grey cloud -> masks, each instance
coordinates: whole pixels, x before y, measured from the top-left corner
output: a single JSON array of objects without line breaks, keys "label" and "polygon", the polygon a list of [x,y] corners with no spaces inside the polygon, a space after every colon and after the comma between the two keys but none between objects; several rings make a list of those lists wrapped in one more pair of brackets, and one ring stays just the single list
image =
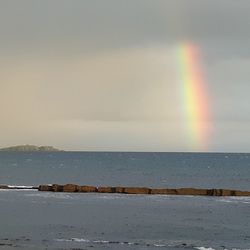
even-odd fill
[{"label": "grey cloud", "polygon": [[125,1],[110,0],[102,1],[96,0],[86,1],[74,0],[76,1],[57,0],[51,1],[47,0],[41,1],[24,0],[22,1],[6,0],[0,2],[0,32],[1,42],[6,47],[15,47],[22,51],[27,47],[36,49],[49,50],[66,49],[74,52],[113,48],[121,48],[131,46],[140,46],[155,43],[175,43],[188,39],[205,44],[209,42],[217,44],[221,42],[225,44],[231,40],[242,45],[246,40],[250,41],[250,2],[242,0],[191,0],[187,1],[179,0],[129,0]]}]

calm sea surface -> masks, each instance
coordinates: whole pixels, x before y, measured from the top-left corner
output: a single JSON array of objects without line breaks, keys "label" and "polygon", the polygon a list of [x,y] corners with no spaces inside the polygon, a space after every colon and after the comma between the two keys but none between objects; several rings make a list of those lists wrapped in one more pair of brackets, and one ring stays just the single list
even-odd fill
[{"label": "calm sea surface", "polygon": [[[125,195],[113,194],[76,194],[29,191],[2,191],[0,193],[0,249],[127,249],[144,250],[157,249],[196,249],[205,250],[205,248],[222,249],[250,249],[250,197],[214,197]],[[250,190],[250,154],[223,154],[163,153],[124,153],[68,152],[46,153],[30,153],[0,152],[0,184],[21,185],[34,185],[54,183],[64,184],[73,183],[85,185],[112,185],[162,187],[184,187],[227,188],[245,190]]]}]

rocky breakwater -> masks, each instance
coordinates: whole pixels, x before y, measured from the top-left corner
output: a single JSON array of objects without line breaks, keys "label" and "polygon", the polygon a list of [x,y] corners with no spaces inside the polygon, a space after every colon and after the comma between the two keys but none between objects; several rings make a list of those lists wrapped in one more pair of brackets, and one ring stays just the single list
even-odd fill
[{"label": "rocky breakwater", "polygon": [[231,190],[227,189],[210,189],[188,188],[179,188],[175,189],[163,188],[156,188],[158,189],[143,187],[114,187],[104,186],[100,187],[90,186],[82,186],[74,184],[66,184],[64,185],[55,184],[51,185],[40,185],[38,188],[39,191],[63,192],[78,193],[88,193],[92,192],[99,193],[109,193],[132,194],[155,195],[182,195],[205,196],[250,196],[250,191]]}]

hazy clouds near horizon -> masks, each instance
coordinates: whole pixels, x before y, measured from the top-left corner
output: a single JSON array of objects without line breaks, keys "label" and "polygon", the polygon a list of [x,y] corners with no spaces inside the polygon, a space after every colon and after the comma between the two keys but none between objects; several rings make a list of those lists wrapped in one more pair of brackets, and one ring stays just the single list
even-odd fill
[{"label": "hazy clouds near horizon", "polygon": [[188,1],[144,0],[129,1],[106,0],[72,1],[56,0],[52,1],[4,0],[0,2],[0,105],[1,121],[0,126],[1,146],[16,144],[50,144],[61,148],[75,150],[188,151],[192,150],[192,146],[186,136],[185,121],[182,116],[183,103],[181,89],[177,80],[175,51],[177,46],[187,41],[197,45],[200,49],[212,116],[207,122],[212,129],[208,151],[249,151],[250,141],[250,106],[249,102],[250,84],[249,70],[250,66],[250,2],[242,0],[192,0]]}]

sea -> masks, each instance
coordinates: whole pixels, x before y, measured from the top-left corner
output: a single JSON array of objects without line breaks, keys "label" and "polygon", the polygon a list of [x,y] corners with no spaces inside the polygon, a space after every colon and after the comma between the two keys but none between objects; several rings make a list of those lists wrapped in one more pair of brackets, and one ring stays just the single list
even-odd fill
[{"label": "sea", "polygon": [[[86,193],[63,193],[43,192],[28,190],[0,190],[0,249],[58,249],[85,250],[89,249],[136,250],[185,250],[189,249],[196,250],[237,250],[250,249],[250,197],[228,197],[153,195],[137,195]],[[250,191],[250,154],[232,153],[143,153],[109,152],[0,152],[0,184],[27,186],[37,186],[41,184],[63,184],[72,183],[82,185],[107,186],[119,186],[163,188],[178,188],[183,187],[206,188],[220,188]]]}]

